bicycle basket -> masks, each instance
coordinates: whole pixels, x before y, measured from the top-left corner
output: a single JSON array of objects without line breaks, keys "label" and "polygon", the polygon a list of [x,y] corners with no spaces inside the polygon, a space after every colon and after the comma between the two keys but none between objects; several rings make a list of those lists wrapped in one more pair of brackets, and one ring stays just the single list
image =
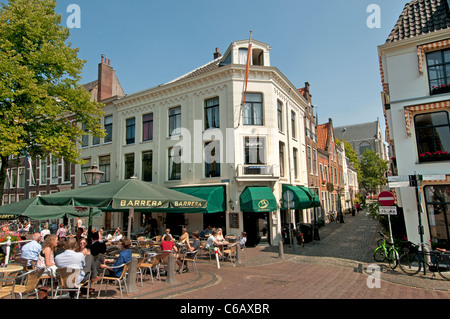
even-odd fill
[{"label": "bicycle basket", "polygon": [[411,254],[417,253],[419,249],[419,246],[409,241],[405,241],[407,242],[402,243],[401,247],[406,253]]}]

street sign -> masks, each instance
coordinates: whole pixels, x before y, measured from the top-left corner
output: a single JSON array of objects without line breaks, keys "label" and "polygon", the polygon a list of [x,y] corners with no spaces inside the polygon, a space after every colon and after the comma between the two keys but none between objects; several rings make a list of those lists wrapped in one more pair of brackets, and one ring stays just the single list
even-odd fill
[{"label": "street sign", "polygon": [[378,199],[379,203],[383,206],[390,206],[394,205],[395,201],[395,197],[393,193],[392,192],[384,191],[379,194]]},{"label": "street sign", "polygon": [[397,207],[395,206],[381,206],[380,205],[379,210],[380,215],[397,215]]},{"label": "street sign", "polygon": [[390,182],[389,181],[388,186],[391,188],[397,188],[406,187],[410,187],[410,182],[409,180],[407,181]]}]

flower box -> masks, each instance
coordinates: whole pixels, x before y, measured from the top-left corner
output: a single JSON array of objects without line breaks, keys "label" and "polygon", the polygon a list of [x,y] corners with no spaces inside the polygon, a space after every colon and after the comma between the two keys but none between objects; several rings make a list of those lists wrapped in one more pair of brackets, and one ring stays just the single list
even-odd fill
[{"label": "flower box", "polygon": [[431,90],[431,93],[432,95],[436,94],[449,93],[450,91],[450,84],[444,85],[446,84],[443,84],[436,87],[434,85]]},{"label": "flower box", "polygon": [[440,151],[438,151],[431,153],[432,152],[427,152],[419,154],[419,162],[423,162],[440,161],[445,161],[450,160],[450,154],[448,151],[444,152]]}]

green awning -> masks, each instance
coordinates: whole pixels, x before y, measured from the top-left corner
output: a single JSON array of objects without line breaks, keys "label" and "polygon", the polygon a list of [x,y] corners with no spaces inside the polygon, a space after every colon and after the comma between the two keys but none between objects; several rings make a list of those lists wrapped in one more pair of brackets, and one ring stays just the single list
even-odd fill
[{"label": "green awning", "polygon": [[[171,188],[174,190],[202,199],[206,200],[208,204],[206,208],[200,209],[197,211],[200,213],[213,213],[224,212],[226,211],[225,196],[224,186],[197,186],[195,187],[183,187]],[[191,213],[191,211],[188,212]]]},{"label": "green awning", "polygon": [[313,206],[311,207],[321,207],[321,204],[319,195],[317,194],[316,193],[313,189],[309,189],[309,191],[312,196],[313,200],[312,204]]},{"label": "green awning", "polygon": [[277,210],[277,201],[270,187],[246,187],[240,196],[240,205],[241,211],[246,212],[269,212]]},{"label": "green awning", "polygon": [[306,209],[312,207],[312,196],[308,188],[302,186],[298,186],[282,184],[282,195],[283,203],[282,207],[287,210],[288,206],[288,199],[289,201],[289,209]]}]

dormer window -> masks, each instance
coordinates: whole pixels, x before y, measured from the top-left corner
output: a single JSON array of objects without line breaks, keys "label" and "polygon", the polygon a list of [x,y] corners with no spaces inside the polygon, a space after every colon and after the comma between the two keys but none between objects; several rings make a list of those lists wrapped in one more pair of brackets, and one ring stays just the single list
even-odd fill
[{"label": "dormer window", "polygon": [[239,64],[247,64],[248,50],[248,48],[239,48],[238,63]]},{"label": "dormer window", "polygon": [[261,49],[253,49],[252,52],[252,65],[264,66],[264,61],[263,59],[264,55],[264,51]]}]

